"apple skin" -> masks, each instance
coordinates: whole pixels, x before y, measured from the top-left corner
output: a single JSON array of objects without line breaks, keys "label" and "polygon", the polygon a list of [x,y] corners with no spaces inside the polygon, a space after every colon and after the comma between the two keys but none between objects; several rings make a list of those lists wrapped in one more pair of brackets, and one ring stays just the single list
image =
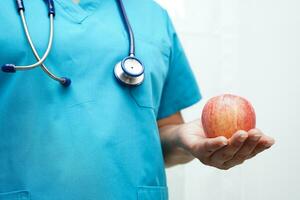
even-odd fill
[{"label": "apple skin", "polygon": [[254,109],[250,103],[250,102],[245,99],[241,97],[229,94],[226,94],[214,97],[209,100],[204,107],[201,118],[204,131],[207,137],[212,138],[220,136],[224,136],[229,139],[233,134],[239,130],[243,130],[248,131],[255,128],[256,122],[256,118]]}]

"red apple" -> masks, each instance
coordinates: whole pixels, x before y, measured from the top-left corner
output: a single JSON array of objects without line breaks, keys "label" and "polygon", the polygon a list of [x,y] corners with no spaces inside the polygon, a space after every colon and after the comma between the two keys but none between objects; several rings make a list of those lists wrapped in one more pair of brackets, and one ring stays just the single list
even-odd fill
[{"label": "red apple", "polygon": [[251,129],[255,128],[256,120],[255,112],[250,102],[245,99],[241,97],[229,94],[224,94],[226,95],[217,96],[210,99],[206,104],[202,112],[202,123],[205,133],[207,137],[211,138],[219,136],[224,136],[229,139],[236,131],[241,130],[249,131]]}]

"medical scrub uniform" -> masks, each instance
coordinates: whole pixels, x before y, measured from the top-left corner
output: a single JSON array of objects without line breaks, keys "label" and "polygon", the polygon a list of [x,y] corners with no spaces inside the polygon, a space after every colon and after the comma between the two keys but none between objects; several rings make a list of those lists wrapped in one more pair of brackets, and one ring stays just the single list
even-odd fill
[{"label": "medical scrub uniform", "polygon": [[[145,65],[145,81],[141,86],[129,87],[119,84],[113,73],[114,65],[128,55],[129,41],[116,0],[81,0],[81,4],[76,4],[69,0],[55,0],[56,9],[54,42],[52,50],[45,64],[58,75],[72,78],[72,85],[67,89],[52,80],[39,68],[9,74],[0,72],[0,200],[164,200],[168,199],[164,162],[157,124],[157,120],[167,117],[199,101],[200,95],[196,82],[176,33],[165,10],[151,0],[123,0],[136,38],[136,55]],[[20,65],[32,64],[36,61],[25,37],[20,18],[15,6],[15,0],[0,0],[0,64],[13,63]],[[42,0],[27,0],[25,13],[32,38],[41,57],[47,46],[49,34],[49,19],[47,13],[47,8]]]}]

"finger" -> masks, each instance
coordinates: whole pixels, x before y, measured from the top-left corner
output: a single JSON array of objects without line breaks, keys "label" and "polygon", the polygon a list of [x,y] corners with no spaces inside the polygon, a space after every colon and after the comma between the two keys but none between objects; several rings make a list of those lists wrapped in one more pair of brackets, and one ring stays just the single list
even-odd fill
[{"label": "finger", "polygon": [[248,136],[248,133],[245,131],[239,131],[233,135],[229,140],[229,144],[225,147],[217,151],[213,154],[212,154],[210,159],[213,163],[222,164],[227,161],[233,158],[233,157],[236,153],[243,145]]},{"label": "finger", "polygon": [[253,157],[269,148],[274,145],[275,141],[274,139],[268,136],[262,136],[258,143],[256,147],[251,153],[248,157],[247,159],[253,158]]},{"label": "finger", "polygon": [[253,129],[248,132],[248,137],[244,144],[243,145],[239,150],[234,156],[233,159],[240,160],[245,160],[255,149],[263,135],[258,129]]},{"label": "finger", "polygon": [[228,140],[225,137],[221,136],[220,137],[212,138],[206,138],[201,140],[198,144],[197,151],[201,156],[202,157],[208,157],[216,151],[222,148],[228,144]]},{"label": "finger", "polygon": [[236,165],[241,164],[245,161],[254,150],[259,142],[260,138],[262,137],[262,133],[258,130],[257,129],[253,129],[248,132],[248,137],[244,144],[243,145],[234,156],[231,160],[226,161],[224,164],[224,166],[228,167],[232,167]]}]

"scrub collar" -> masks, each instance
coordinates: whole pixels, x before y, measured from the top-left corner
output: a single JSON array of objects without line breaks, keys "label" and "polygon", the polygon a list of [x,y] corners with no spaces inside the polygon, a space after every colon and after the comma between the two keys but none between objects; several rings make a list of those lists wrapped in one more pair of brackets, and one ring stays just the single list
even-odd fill
[{"label": "scrub collar", "polygon": [[98,6],[101,2],[101,0],[70,0],[73,1],[74,4],[79,6],[83,9],[87,11],[94,11]]},{"label": "scrub collar", "polygon": [[55,0],[62,8],[68,15],[72,17],[73,21],[79,23],[83,22],[86,18],[99,8],[99,4],[100,5],[102,1],[100,0]]}]

